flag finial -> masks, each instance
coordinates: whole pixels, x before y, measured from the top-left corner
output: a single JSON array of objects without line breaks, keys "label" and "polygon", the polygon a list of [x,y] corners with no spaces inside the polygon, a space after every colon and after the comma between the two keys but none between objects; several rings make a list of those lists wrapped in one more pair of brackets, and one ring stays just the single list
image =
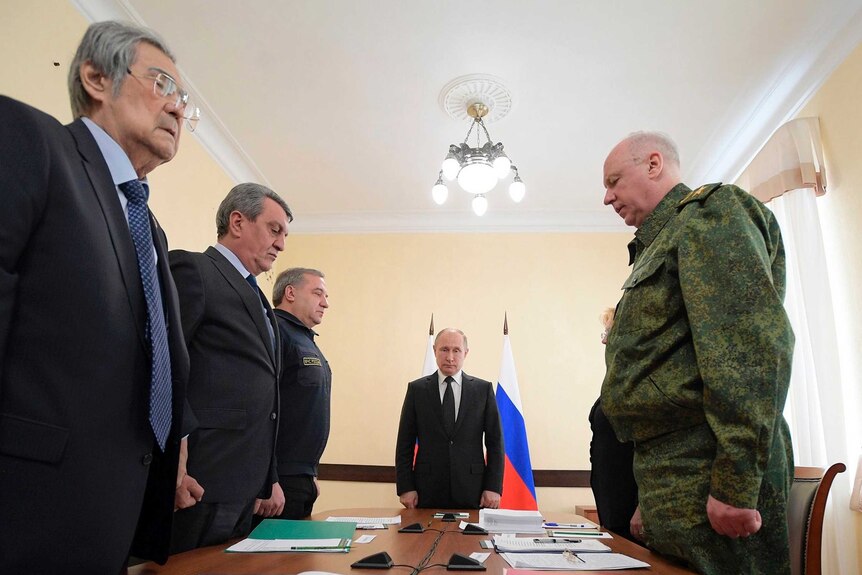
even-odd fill
[{"label": "flag finial", "polygon": [[433,336],[434,334],[434,323],[433,314],[432,312],[431,317],[429,331],[429,335]]},{"label": "flag finial", "polygon": [[507,313],[507,312],[504,311],[504,318],[503,335],[508,335]]}]

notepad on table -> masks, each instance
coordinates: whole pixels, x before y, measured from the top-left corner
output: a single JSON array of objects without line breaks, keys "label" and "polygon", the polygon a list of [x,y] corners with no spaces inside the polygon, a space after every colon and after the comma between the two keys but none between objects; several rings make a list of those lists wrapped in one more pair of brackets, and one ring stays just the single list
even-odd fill
[{"label": "notepad on table", "polygon": [[349,552],[356,524],[347,522],[306,521],[271,519],[265,519],[251,533],[248,538],[226,549],[226,552],[249,552],[254,553],[277,552]]}]

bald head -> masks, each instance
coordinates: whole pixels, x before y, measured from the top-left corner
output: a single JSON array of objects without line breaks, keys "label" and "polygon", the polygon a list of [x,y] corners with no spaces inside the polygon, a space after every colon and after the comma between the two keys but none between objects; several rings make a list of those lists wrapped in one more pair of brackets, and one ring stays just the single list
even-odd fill
[{"label": "bald head", "polygon": [[675,144],[667,135],[656,132],[637,132],[630,135],[614,147],[605,161],[604,167],[605,205],[611,205],[629,226],[639,227],[644,220],[655,208],[664,196],[681,181],[679,163],[679,155]]}]

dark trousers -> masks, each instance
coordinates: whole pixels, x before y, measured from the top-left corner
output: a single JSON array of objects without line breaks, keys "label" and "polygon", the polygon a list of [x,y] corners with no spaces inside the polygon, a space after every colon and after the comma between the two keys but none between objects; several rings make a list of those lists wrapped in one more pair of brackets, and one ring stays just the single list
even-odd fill
[{"label": "dark trousers", "polygon": [[311,515],[314,503],[318,497],[317,490],[313,477],[309,475],[279,475],[279,483],[284,493],[285,499],[285,504],[283,513],[278,517],[282,519],[305,519]]},{"label": "dark trousers", "polygon": [[[295,520],[306,519],[311,515],[314,503],[317,498],[317,489],[312,476],[308,475],[279,475],[279,482],[285,497],[285,504],[282,514],[273,518],[280,519],[291,519]],[[264,518],[254,515],[252,526],[256,527]]]},{"label": "dark trousers", "polygon": [[171,554],[178,553],[196,548],[219,544],[234,538],[245,537],[250,533],[254,506],[254,500],[247,503],[206,503],[200,502],[190,508],[177,510],[174,516],[171,543]]},{"label": "dark trousers", "polygon": [[629,442],[623,443],[618,440],[612,427],[602,410],[600,399],[595,402],[589,417],[592,433],[590,448],[591,471],[590,480],[600,521],[604,527],[636,543],[642,544],[630,534],[630,520],[638,504],[638,486],[633,475],[633,443]]}]

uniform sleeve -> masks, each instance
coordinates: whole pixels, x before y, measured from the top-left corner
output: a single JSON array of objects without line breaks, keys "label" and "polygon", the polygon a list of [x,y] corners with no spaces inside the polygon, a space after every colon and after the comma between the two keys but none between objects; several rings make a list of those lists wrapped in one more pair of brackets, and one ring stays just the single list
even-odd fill
[{"label": "uniform sleeve", "polygon": [[741,190],[725,187],[697,205],[685,209],[699,209],[697,217],[690,218],[684,239],[679,244],[679,280],[691,329],[699,371],[703,381],[703,403],[707,422],[717,438],[717,448],[711,474],[711,494],[721,501],[740,508],[756,508],[759,490],[787,393],[793,345],[793,335],[782,303],[784,286],[784,253],[777,224],[769,211]]},{"label": "uniform sleeve", "polygon": [[484,438],[487,458],[486,469],[483,481],[483,490],[491,491],[502,494],[504,465],[504,442],[500,419],[492,384],[488,383],[488,388],[484,417]]},{"label": "uniform sleeve", "polygon": [[413,472],[413,460],[417,437],[416,416],[413,397],[415,389],[409,385],[402,408],[396,442],[395,464],[396,468],[396,486],[398,495],[407,492],[416,490]]}]

